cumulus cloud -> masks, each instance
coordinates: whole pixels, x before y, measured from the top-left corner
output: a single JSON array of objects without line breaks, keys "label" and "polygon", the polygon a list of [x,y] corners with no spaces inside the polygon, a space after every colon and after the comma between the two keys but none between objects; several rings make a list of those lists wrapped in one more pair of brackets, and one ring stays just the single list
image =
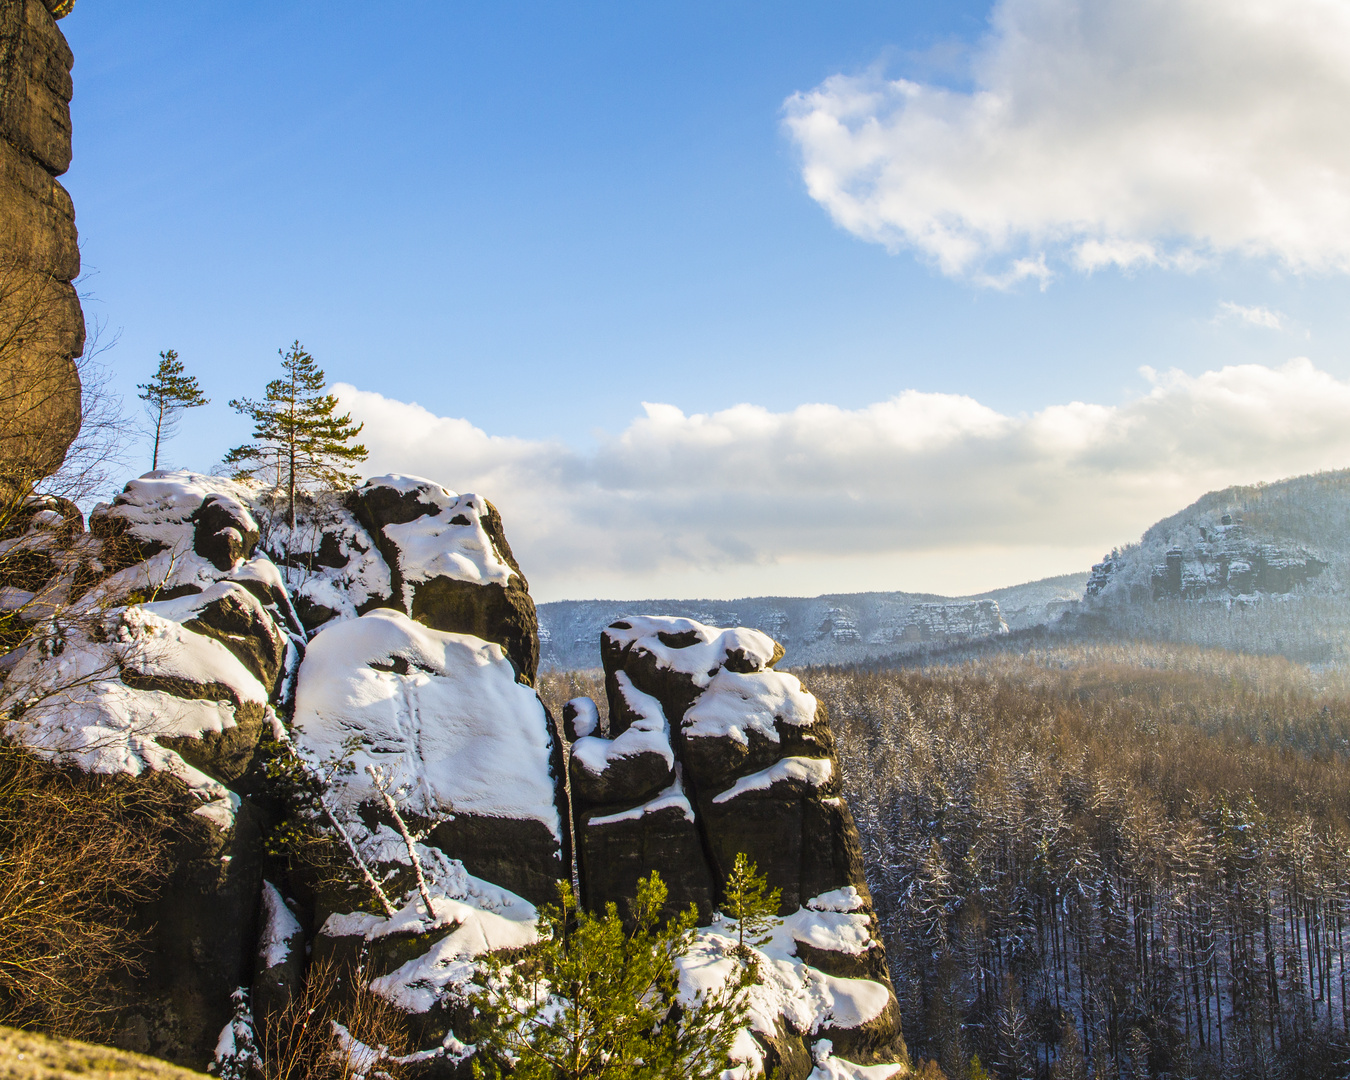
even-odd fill
[{"label": "cumulus cloud", "polygon": [[429,476],[459,491],[479,491],[502,508],[512,543],[538,594],[548,599],[585,596],[740,595],[768,592],[803,594],[871,588],[908,588],[960,593],[1078,568],[1209,489],[1350,464],[1350,385],[1298,358],[1276,368],[1247,364],[1193,375],[1144,369],[1148,391],[1123,404],[1066,403],[1019,416],[1004,415],[967,396],[909,391],[857,410],[811,403],[780,413],[749,403],[711,414],[687,415],[671,405],[651,404],[620,433],[585,451],[558,443],[494,437],[466,422],[344,384],[336,388],[344,406],[364,422],[370,472],[399,471]]},{"label": "cumulus cloud", "polygon": [[1272,258],[1295,270],[1350,270],[1350,141],[1344,138],[1345,116],[1350,113],[1350,7],[1339,0],[998,0],[988,34],[973,56],[969,91],[868,74],[834,76],[785,103],[785,126],[800,152],[807,190],[841,226],[866,239],[926,254],[947,274],[1000,286],[1026,276],[1042,252],[1079,270],[1154,265],[1192,269],[1223,253]]},{"label": "cumulus cloud", "polygon": [[1286,318],[1282,313],[1260,306],[1245,306],[1226,301],[1219,304],[1219,319],[1235,320],[1243,324],[1269,329],[1279,330],[1284,328]]}]

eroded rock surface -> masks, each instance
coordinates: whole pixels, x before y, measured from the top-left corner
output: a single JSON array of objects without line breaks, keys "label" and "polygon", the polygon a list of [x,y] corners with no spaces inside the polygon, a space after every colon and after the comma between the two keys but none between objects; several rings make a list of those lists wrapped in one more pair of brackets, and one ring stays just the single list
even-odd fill
[{"label": "eroded rock surface", "polygon": [[74,361],[84,351],[85,323],[72,281],[79,275],[80,259],[71,198],[55,178],[67,170],[71,159],[70,112],[72,55],[51,11],[68,11],[67,5],[48,5],[39,0],[0,0],[0,328],[0,480],[0,493],[21,493],[59,467],[81,423],[80,380]]}]

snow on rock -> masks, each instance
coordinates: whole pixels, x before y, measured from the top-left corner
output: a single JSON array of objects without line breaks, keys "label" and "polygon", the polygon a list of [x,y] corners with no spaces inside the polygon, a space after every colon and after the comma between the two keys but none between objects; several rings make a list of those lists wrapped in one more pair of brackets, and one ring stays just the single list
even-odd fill
[{"label": "snow on rock", "polygon": [[580,738],[597,734],[600,728],[598,707],[591,698],[583,696],[571,699],[564,705],[564,723],[569,737],[574,741]]},{"label": "snow on rock", "polygon": [[497,550],[482,521],[487,514],[486,501],[476,494],[458,495],[429,480],[398,474],[369,478],[360,489],[389,488],[401,495],[415,495],[417,502],[430,509],[409,521],[384,524],[383,532],[399,551],[398,565],[405,586],[404,605],[409,608],[412,603],[410,585],[440,577],[478,583],[490,582],[504,585],[514,572]]},{"label": "snow on rock", "polygon": [[713,803],[726,803],[750,791],[768,790],[777,783],[795,780],[803,781],[814,787],[822,787],[829,783],[833,775],[833,767],[830,759],[795,757],[787,757],[780,760],[768,768],[738,779],[732,787],[713,797]]},{"label": "snow on rock", "polygon": [[209,604],[239,587],[229,583],[218,583],[203,593],[125,608],[116,630],[118,645],[112,645],[121,668],[143,676],[173,679],[204,685],[218,684],[231,690],[239,701],[266,705],[269,693],[238,658],[214,638],[187,629],[182,623],[191,620]]},{"label": "snow on rock", "polygon": [[408,1012],[423,1013],[433,1007],[450,988],[464,987],[475,975],[474,959],[490,951],[521,948],[538,941],[538,909],[516,894],[467,873],[459,861],[419,846],[419,854],[426,867],[433,908],[430,917],[416,893],[391,919],[360,912],[330,915],[319,932],[328,938],[358,937],[369,943],[396,934],[425,933],[440,927],[454,928],[430,945],[425,952],[371,983],[371,988]]},{"label": "snow on rock", "polygon": [[275,968],[290,958],[293,945],[302,929],[301,925],[284,901],[276,887],[269,881],[264,881],[262,891],[262,925],[258,949],[263,968]]},{"label": "snow on rock", "polygon": [[471,636],[434,631],[391,609],[379,609],[356,619],[330,624],[312,639],[299,673],[295,712],[296,742],[303,755],[314,764],[350,757],[355,771],[335,780],[331,798],[353,815],[359,805],[379,798],[365,767],[381,767],[395,789],[406,788],[402,801],[408,810],[431,819],[454,813],[538,821],[558,840],[562,833],[550,768],[551,739],[547,717],[534,691],[516,681],[515,671],[499,646]]},{"label": "snow on rock", "polygon": [[227,501],[248,515],[247,508],[257,496],[258,488],[253,484],[181,470],[158,470],[129,481],[110,507],[96,508],[90,519],[101,511],[109,518],[125,522],[128,533],[141,542],[154,544],[173,552],[186,553],[192,551],[195,527],[192,517],[210,495]]},{"label": "snow on rock", "polygon": [[603,633],[610,643],[621,648],[639,648],[653,657],[657,667],[687,676],[698,688],[707,686],[718,670],[730,662],[739,670],[758,671],[772,666],[783,653],[771,638],[759,631],[747,628],[718,629],[687,618],[652,616],[634,616],[612,623]]},{"label": "snow on rock", "polygon": [[336,499],[308,500],[297,507],[297,523],[293,529],[282,519],[271,522],[262,543],[278,564],[287,590],[311,630],[332,618],[355,618],[364,606],[390,598],[393,590],[391,572],[375,541],[342,502]]},{"label": "snow on rock", "polygon": [[[267,709],[267,693],[257,679],[218,641],[188,629],[145,605],[113,609],[92,625],[74,624],[61,641],[29,650],[11,672],[0,698],[3,732],[48,757],[77,765],[88,772],[140,774],[147,770],[170,772],[209,801],[227,800],[231,795],[224,786],[157,741],[162,738],[198,738],[236,728],[240,708],[262,717]],[[218,691],[215,697],[184,697],[157,687],[156,683],[171,687],[191,686]],[[205,815],[223,825],[227,816],[223,806]]]},{"label": "snow on rock", "polygon": [[682,729],[686,738],[729,738],[748,746],[750,731],[755,731],[776,743],[780,741],[776,722],[803,728],[815,723],[818,705],[816,698],[801,688],[800,681],[793,675],[770,670],[751,673],[741,673],[722,668],[713,676],[696,702],[685,714]]},{"label": "snow on rock", "polygon": [[836,1057],[830,1051],[832,1047],[830,1040],[821,1040],[817,1045],[817,1052],[814,1056],[815,1067],[806,1080],[887,1080],[899,1076],[907,1071],[903,1064],[891,1063],[865,1066],[852,1063]]},{"label": "snow on rock", "polygon": [[830,891],[809,899],[806,906],[814,911],[841,912],[854,912],[864,910],[867,906],[866,902],[855,886],[849,886]]},{"label": "snow on rock", "polygon": [[[615,762],[643,754],[653,754],[664,760],[667,769],[674,766],[674,753],[670,744],[669,727],[659,701],[633,687],[626,673],[620,672],[616,678],[618,689],[629,712],[634,718],[626,729],[612,740],[589,735],[581,737],[574,744],[571,757],[593,775],[599,777]],[[580,699],[587,702],[594,713],[596,705],[588,699]]]},{"label": "snow on rock", "polygon": [[[854,1029],[882,1017],[893,999],[888,988],[880,983],[865,979],[833,977],[809,966],[795,955],[797,934],[814,936],[837,935],[840,928],[823,926],[817,931],[807,929],[821,914],[804,910],[778,922],[768,943],[754,950],[761,978],[749,991],[748,1029],[772,1039],[781,1018],[794,1031],[814,1036],[826,1029]],[[691,1005],[698,994],[714,995],[745,961],[735,955],[734,923],[724,923],[697,931],[692,948],[677,960],[681,1001]],[[759,1065],[745,1043],[738,1043],[746,1051],[738,1059]],[[851,940],[852,931],[844,931],[842,940]]]}]

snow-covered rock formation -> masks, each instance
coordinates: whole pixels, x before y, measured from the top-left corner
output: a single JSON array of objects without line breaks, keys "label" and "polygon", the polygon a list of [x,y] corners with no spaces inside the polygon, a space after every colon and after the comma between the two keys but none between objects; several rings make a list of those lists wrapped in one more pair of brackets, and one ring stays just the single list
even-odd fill
[{"label": "snow-covered rock formation", "polygon": [[[639,877],[656,869],[669,884],[672,906],[696,905],[706,926],[680,971],[688,994],[724,980],[736,963],[716,911],[735,854],[745,851],[783,894],[782,923],[760,951],[764,981],[754,992],[750,1027],[738,1045],[742,1076],[777,1067],[785,1078],[895,1075],[906,1058],[898,1018],[824,710],[793,676],[773,670],[783,650],[755,629],[722,630],[687,619],[644,617],[613,624],[603,638],[610,729],[600,731],[595,703],[579,698],[556,725],[532,687],[539,655],[534,606],[492,505],[411,476],[376,477],[351,491],[303,501],[292,527],[270,493],[217,477],[163,471],[145,475],[91,515],[89,532],[63,508],[35,504],[25,530],[0,542],[28,554],[24,579],[0,582],[0,601],[48,621],[40,640],[0,660],[2,733],[44,756],[85,770],[180,784],[194,797],[194,839],[157,904],[154,958],[120,1020],[123,1044],[201,1067],[217,1046],[240,1045],[241,987],[252,988],[252,1016],[264,1024],[301,990],[308,964],[332,958],[405,1013],[422,1045],[415,1062],[426,1075],[467,1076],[469,1048],[458,1038],[476,957],[536,941],[537,908],[578,877],[583,902],[594,909],[632,897]],[[286,831],[300,818],[316,826],[303,850]]]}]

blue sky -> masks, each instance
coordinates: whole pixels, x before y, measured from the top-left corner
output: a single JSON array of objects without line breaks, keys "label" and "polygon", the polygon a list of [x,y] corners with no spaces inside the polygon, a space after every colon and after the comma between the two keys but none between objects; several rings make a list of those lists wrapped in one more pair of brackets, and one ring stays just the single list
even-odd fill
[{"label": "blue sky", "polygon": [[[1002,4],[840,3],[608,4],[82,3],[61,25],[75,51],[75,162],[64,180],[76,203],[91,316],[121,335],[107,359],[128,399],[165,347],[176,349],[212,398],[169,447],[173,464],[207,470],[248,430],[225,401],[261,391],[282,346],[299,337],[368,427],[372,470],[416,472],[495,500],[540,597],[781,594],[892,587],[962,593],[1077,568],[1210,487],[1350,463],[1343,412],[1350,370],[1343,134],[1349,33],[1342,15],[1318,0],[1292,0],[1273,16],[1258,3],[1007,0]],[[1266,99],[1286,107],[1282,118],[1256,118]]]}]

